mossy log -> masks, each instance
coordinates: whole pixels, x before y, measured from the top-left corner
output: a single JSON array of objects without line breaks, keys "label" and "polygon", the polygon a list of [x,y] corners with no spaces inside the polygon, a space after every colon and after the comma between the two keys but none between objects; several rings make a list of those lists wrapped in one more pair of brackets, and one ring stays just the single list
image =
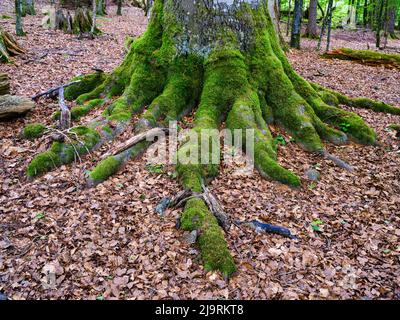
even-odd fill
[{"label": "mossy log", "polygon": [[9,94],[10,92],[10,83],[7,74],[3,73],[0,73],[0,96],[2,95]]},{"label": "mossy log", "polygon": [[6,94],[0,96],[0,120],[6,120],[26,114],[29,111],[34,107],[34,103],[31,99],[23,97]]},{"label": "mossy log", "polygon": [[367,50],[357,50],[346,48],[342,48],[333,50],[322,55],[325,58],[334,59],[349,60],[357,62],[362,64],[374,66],[383,66],[388,68],[392,68],[400,70],[400,54],[388,54],[380,52]]},{"label": "mossy log", "polygon": [[25,53],[25,51],[20,46],[12,35],[4,30],[0,27],[0,61],[5,62],[9,62],[10,58],[10,57],[19,55]]},{"label": "mossy log", "polygon": [[[194,125],[189,134],[199,133],[204,129],[202,138],[212,146],[219,138],[211,133],[220,128],[224,121],[228,129],[254,129],[254,164],[262,176],[296,187],[302,183],[298,174],[281,166],[277,160],[277,149],[268,126],[272,122],[288,131],[303,148],[335,160],[325,152],[323,140],[338,144],[346,143],[350,138],[367,145],[375,145],[376,133],[358,115],[340,108],[339,99],[356,104],[356,100],[321,90],[298,75],[291,66],[281,47],[268,11],[266,0],[222,1],[205,2],[190,0],[155,0],[151,10],[151,17],[146,32],[132,43],[123,63],[110,74],[84,76],[86,80],[65,90],[65,95],[84,107],[95,100],[112,101],[100,116],[79,129],[84,146],[77,151],[82,155],[112,139],[127,127],[135,114],[141,113],[140,119],[135,126],[135,134],[157,127],[168,127],[168,121],[178,120],[190,111],[194,111]],[[187,201],[181,220],[181,226],[187,230],[199,230],[200,234],[198,240],[205,268],[209,270],[219,269],[224,275],[230,275],[236,269],[222,230],[216,218],[202,199],[195,198]],[[200,139],[188,139],[182,142],[178,150],[176,170],[184,188],[193,192],[202,193],[202,184],[218,174],[218,161],[203,163],[203,158],[220,160],[220,150],[211,149],[200,157],[186,157],[193,150],[200,150]],[[74,150],[69,142],[53,144],[48,152],[37,155],[28,166],[27,175],[33,177],[46,172],[57,166],[74,161]],[[116,172],[124,163],[144,150],[151,142],[142,141],[116,155],[111,155],[101,161],[89,173],[88,180],[97,183],[103,181]],[[380,102],[369,100],[372,110],[379,110]],[[396,111],[395,107],[385,105],[387,110]],[[247,145],[243,139],[242,149],[246,149]],[[334,100],[331,104],[327,96]]]}]

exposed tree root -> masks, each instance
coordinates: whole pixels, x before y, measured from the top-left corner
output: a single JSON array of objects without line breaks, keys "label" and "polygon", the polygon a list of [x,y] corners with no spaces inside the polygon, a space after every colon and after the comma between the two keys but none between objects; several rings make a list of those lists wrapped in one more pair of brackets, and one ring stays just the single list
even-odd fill
[{"label": "exposed tree root", "polygon": [[[81,142],[54,142],[50,150],[35,157],[28,166],[27,174],[31,177],[44,173],[62,164],[67,163],[112,139],[125,128],[134,115],[143,112],[135,128],[135,136],[105,155],[93,170],[88,173],[88,185],[94,185],[103,181],[119,170],[127,161],[146,149],[152,143],[143,139],[145,133],[153,128],[166,127],[169,120],[178,120],[185,114],[197,107],[194,113],[194,126],[180,145],[176,155],[178,176],[185,190],[176,201],[176,205],[185,205],[181,219],[181,228],[199,233],[198,242],[206,270],[219,270],[228,277],[236,268],[224,237],[223,227],[229,230],[229,219],[203,183],[219,174],[220,148],[211,148],[220,144],[218,131],[224,122],[229,130],[241,129],[242,138],[241,149],[253,152],[255,166],[262,176],[296,187],[302,183],[297,174],[282,167],[277,161],[276,147],[268,127],[271,122],[279,125],[289,132],[304,149],[324,156],[346,170],[352,170],[351,166],[325,151],[323,140],[339,144],[347,143],[348,135],[361,143],[374,145],[377,135],[357,114],[341,109],[338,104],[369,108],[378,111],[397,113],[400,109],[367,99],[350,99],[340,94],[309,83],[294,71],[281,48],[265,4],[261,1],[255,9],[245,2],[234,8],[239,17],[246,17],[245,22],[251,32],[245,40],[235,33],[236,29],[228,27],[208,36],[215,41],[205,46],[196,42],[198,38],[188,39],[190,32],[181,32],[186,19],[193,19],[184,13],[184,20],[174,14],[179,1],[156,0],[153,5],[151,18],[146,32],[131,44],[123,63],[110,74],[99,73],[79,77],[80,82],[65,88],[65,97],[69,100],[76,100],[81,106],[71,110],[71,117],[77,119],[95,107],[114,99],[99,118],[84,126],[68,129],[77,135]],[[257,229],[277,231],[276,226],[253,222],[253,226]],[[156,210],[161,216],[170,202],[166,198]],[[246,142],[246,129],[254,133],[254,139]],[[282,234],[290,235],[287,231],[279,229]],[[202,22],[197,16],[194,23]],[[202,151],[204,145],[210,148]],[[190,24],[183,27],[190,29]]]},{"label": "exposed tree root", "polygon": [[339,48],[321,55],[325,58],[347,60],[351,60],[363,64],[367,65],[378,66],[382,65],[388,68],[400,69],[400,54],[388,54],[374,51],[366,50],[357,50],[346,48]]},{"label": "exposed tree root", "polygon": [[367,98],[363,97],[357,98],[351,98],[338,92],[321,86],[315,83],[310,83],[318,93],[323,100],[328,104],[336,107],[340,104],[345,105],[356,108],[365,109],[369,109],[376,112],[389,113],[389,114],[400,115],[400,108],[382,102]]}]

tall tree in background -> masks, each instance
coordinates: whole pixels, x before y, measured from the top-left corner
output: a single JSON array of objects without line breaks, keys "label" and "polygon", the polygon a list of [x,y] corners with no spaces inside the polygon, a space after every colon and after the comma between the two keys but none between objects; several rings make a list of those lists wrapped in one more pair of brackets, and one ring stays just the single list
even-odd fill
[{"label": "tall tree in background", "polygon": [[299,49],[300,47],[301,30],[302,12],[303,4],[303,0],[295,0],[294,9],[293,19],[291,36],[290,45],[292,48],[296,48]]},{"label": "tall tree in background", "polygon": [[317,17],[317,5],[318,1],[316,0],[310,0],[308,14],[308,20],[306,32],[306,36],[312,38],[317,38],[318,36]]},{"label": "tall tree in background", "polygon": [[[388,6],[387,23],[387,31],[389,35],[392,39],[397,39],[395,32],[396,15],[400,5],[400,1],[394,0],[389,0]],[[397,6],[396,4],[397,1]]]},{"label": "tall tree in background", "polygon": [[[326,12],[326,14],[324,17],[322,26],[318,42],[317,46],[317,50],[320,50],[322,41],[325,31],[328,26],[329,18],[330,20],[331,13],[333,9],[333,0],[329,0]],[[329,35],[330,37],[330,33],[329,31]],[[329,47],[328,45],[327,47]]]},{"label": "tall tree in background", "polygon": [[93,35],[95,34],[96,26],[96,21],[97,9],[97,5],[96,0],[92,0],[92,19],[91,34]]},{"label": "tall tree in background", "polygon": [[117,15],[120,16],[122,15],[122,0],[117,0]]},{"label": "tall tree in background", "polygon": [[286,29],[286,36],[290,35],[289,34],[290,28],[291,12],[291,1],[293,0],[288,0],[288,17]]},{"label": "tall tree in background", "polygon": [[16,22],[16,32],[17,36],[24,36],[25,34],[24,30],[23,32],[22,12],[21,7],[22,9],[22,0],[15,0],[15,4]]},{"label": "tall tree in background", "polygon": [[383,22],[384,18],[383,16],[386,0],[378,0],[377,12],[376,25],[376,48],[380,48],[381,44],[381,33],[383,26]]}]

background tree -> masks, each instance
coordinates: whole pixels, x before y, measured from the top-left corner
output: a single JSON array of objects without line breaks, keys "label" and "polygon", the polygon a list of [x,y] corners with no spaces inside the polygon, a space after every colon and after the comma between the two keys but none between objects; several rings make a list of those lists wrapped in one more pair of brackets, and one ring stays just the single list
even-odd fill
[{"label": "background tree", "polygon": [[23,32],[22,12],[21,7],[22,9],[21,1],[23,0],[15,0],[15,4],[16,22],[16,32],[17,36],[24,36],[25,34],[24,30]]},{"label": "background tree", "polygon": [[120,16],[122,15],[122,0],[117,0],[117,15]]},{"label": "background tree", "polygon": [[301,28],[302,14],[303,0],[295,0],[294,7],[293,19],[291,36],[290,45],[291,47],[299,49],[300,48]]},{"label": "background tree", "polygon": [[317,38],[318,36],[317,17],[317,0],[310,0],[308,14],[308,20],[306,32],[306,36],[310,37],[311,38]]}]

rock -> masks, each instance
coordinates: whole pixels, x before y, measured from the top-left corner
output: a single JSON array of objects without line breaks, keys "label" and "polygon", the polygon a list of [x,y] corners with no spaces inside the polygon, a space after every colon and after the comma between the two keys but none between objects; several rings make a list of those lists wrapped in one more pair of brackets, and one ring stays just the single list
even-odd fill
[{"label": "rock", "polygon": [[319,180],[320,174],[318,171],[312,168],[308,169],[305,173],[308,179],[312,181],[316,181]]},{"label": "rock", "polygon": [[0,120],[5,120],[9,119],[26,114],[29,111],[34,107],[34,102],[29,98],[18,96],[13,96],[8,94],[0,96]]},{"label": "rock", "polygon": [[197,238],[198,234],[196,230],[191,231],[190,233],[186,233],[184,237],[184,241],[188,244],[191,244],[189,245],[196,243]]}]

